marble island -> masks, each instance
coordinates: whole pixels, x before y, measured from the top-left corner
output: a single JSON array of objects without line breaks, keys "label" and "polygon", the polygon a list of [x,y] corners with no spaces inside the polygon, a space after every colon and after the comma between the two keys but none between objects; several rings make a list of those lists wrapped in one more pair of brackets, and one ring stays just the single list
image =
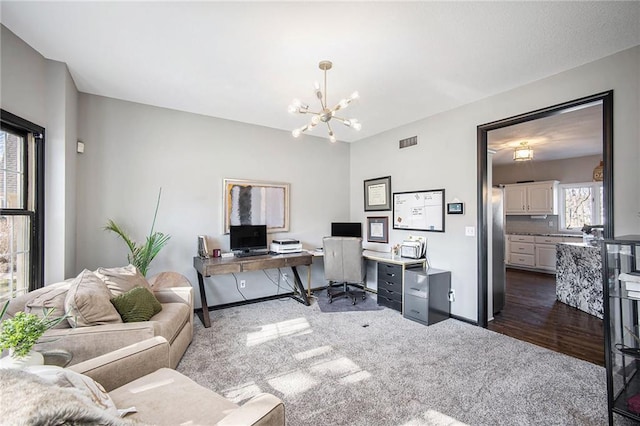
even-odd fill
[{"label": "marble island", "polygon": [[557,248],[557,259],[556,292],[557,300],[568,305],[600,318],[604,316],[603,298],[602,271],[601,246],[584,243],[558,243]]}]

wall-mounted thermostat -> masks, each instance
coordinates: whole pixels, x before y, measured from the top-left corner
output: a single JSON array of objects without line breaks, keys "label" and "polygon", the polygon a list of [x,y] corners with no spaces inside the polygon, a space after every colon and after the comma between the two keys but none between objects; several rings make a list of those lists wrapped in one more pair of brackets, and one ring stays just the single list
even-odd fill
[{"label": "wall-mounted thermostat", "polygon": [[451,203],[447,203],[447,214],[464,214],[464,203],[460,202],[455,202]]}]

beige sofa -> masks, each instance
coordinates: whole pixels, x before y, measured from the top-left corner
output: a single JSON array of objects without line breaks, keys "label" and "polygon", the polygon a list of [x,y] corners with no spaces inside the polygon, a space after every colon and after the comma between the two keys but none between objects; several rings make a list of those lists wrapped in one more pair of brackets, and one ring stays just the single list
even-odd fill
[{"label": "beige sofa", "polygon": [[164,425],[244,425],[281,426],[285,425],[285,409],[282,401],[272,394],[264,393],[256,395],[240,406],[230,401],[218,394],[197,384],[192,380],[170,368],[169,345],[163,337],[155,337],[70,367],[74,371],[88,376],[102,385],[109,394],[117,408],[135,407],[138,411],[125,417],[145,424]]},{"label": "beige sofa", "polygon": [[[193,334],[193,289],[187,278],[175,272],[164,272],[150,278],[146,282],[150,287],[153,294],[161,304],[162,310],[147,321],[142,322],[114,323],[97,325],[72,327],[66,322],[59,328],[48,330],[41,340],[46,341],[37,345],[35,349],[42,352],[53,349],[65,349],[73,354],[71,365],[99,356],[120,348],[157,336],[163,336],[169,343],[169,367],[175,368],[192,340]],[[73,280],[68,280],[65,282],[49,285],[13,299],[10,304],[6,314],[9,318],[19,311],[35,312],[42,311],[42,306],[56,308],[56,315],[63,311],[66,294]]]}]

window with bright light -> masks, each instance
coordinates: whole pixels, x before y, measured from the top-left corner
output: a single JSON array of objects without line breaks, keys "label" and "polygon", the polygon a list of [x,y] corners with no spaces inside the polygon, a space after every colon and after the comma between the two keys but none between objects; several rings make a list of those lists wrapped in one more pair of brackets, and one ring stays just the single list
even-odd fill
[{"label": "window with bright light", "polygon": [[604,216],[603,187],[602,182],[586,182],[588,183],[564,184],[559,185],[560,197],[559,196],[560,208],[560,228],[568,230],[579,230],[585,225],[600,225],[604,224]]}]

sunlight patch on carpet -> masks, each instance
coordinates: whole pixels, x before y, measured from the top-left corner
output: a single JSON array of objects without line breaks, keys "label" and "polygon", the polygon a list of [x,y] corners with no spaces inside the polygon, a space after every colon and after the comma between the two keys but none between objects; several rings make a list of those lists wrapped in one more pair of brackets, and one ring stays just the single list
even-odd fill
[{"label": "sunlight patch on carpet", "polygon": [[330,346],[323,346],[294,354],[294,358],[301,361],[307,359],[323,355],[333,351],[333,348]]},{"label": "sunlight patch on carpet", "polygon": [[261,330],[256,332],[251,332],[247,334],[247,347],[255,346],[285,336],[308,334],[312,332],[310,325],[306,319],[301,317],[294,319],[266,325],[261,327]]},{"label": "sunlight patch on carpet", "polygon": [[360,367],[347,357],[341,357],[336,359],[324,361],[314,365],[309,369],[313,373],[335,377],[343,377],[361,371]]},{"label": "sunlight patch on carpet", "polygon": [[287,397],[302,393],[318,385],[319,381],[312,376],[301,371],[295,371],[268,380],[269,385]]}]

